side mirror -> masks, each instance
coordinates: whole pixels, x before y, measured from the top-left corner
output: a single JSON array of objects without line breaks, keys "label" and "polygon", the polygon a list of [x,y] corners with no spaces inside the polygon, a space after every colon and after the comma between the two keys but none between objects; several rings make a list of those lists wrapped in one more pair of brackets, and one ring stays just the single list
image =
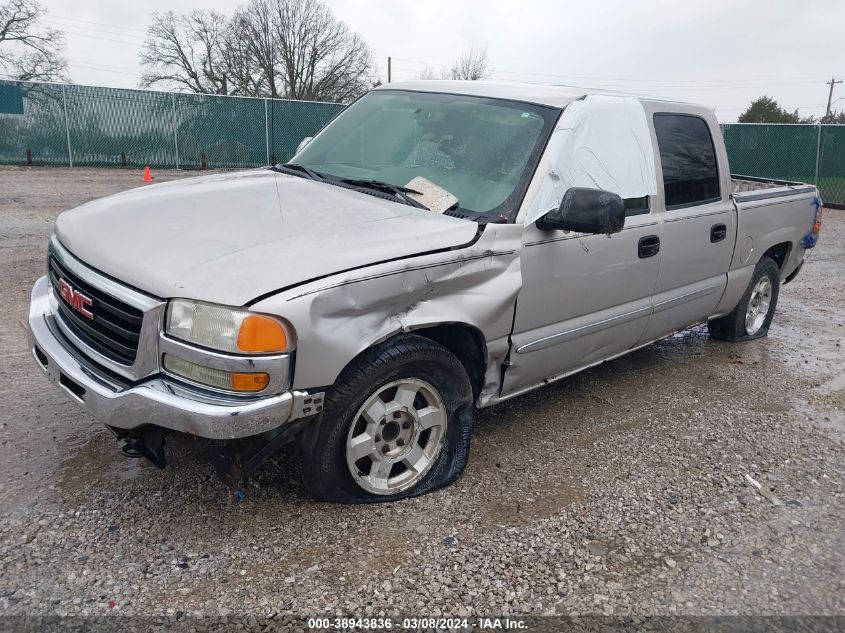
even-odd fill
[{"label": "side mirror", "polygon": [[313,138],[314,137],[306,137],[302,139],[302,140],[298,145],[296,151],[297,154],[305,148],[310,142]]},{"label": "side mirror", "polygon": [[613,234],[621,231],[625,221],[625,209],[623,200],[619,195],[603,190],[579,187],[567,190],[558,209],[553,209],[537,220],[536,225],[542,230],[568,230],[594,234]]}]

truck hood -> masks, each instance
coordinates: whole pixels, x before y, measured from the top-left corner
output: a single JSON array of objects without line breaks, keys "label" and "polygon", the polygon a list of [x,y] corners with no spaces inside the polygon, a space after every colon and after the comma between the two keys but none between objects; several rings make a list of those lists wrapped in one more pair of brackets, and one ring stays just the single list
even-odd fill
[{"label": "truck hood", "polygon": [[183,297],[231,305],[243,305],[263,294],[345,270],[431,251],[459,246],[471,242],[478,228],[474,222],[442,215],[331,185],[265,170],[258,170],[200,177],[147,186],[86,203],[59,216],[56,227],[57,238],[73,254],[88,265],[127,284],[161,298]]}]

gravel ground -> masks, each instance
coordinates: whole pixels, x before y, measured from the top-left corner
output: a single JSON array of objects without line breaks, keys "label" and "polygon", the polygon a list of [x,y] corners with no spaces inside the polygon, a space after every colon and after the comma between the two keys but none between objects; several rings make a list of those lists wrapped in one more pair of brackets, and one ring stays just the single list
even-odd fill
[{"label": "gravel ground", "polygon": [[[85,201],[142,184],[138,171],[0,168],[0,291],[8,316],[0,324],[0,613],[8,615],[101,615],[110,614],[276,618],[342,614],[466,615],[551,614],[676,615],[845,615],[845,496],[843,492],[845,429],[845,211],[827,210],[821,240],[796,281],[784,288],[769,338],[743,345],[714,342],[702,326],[479,414],[467,473],[452,487],[421,498],[368,507],[321,504],[306,498],[288,455],[274,458],[259,473],[243,503],[234,502],[205,461],[202,442],[179,437],[168,442],[170,466],[165,471],[120,456],[113,436],[47,383],[28,354],[24,324],[30,287],[45,270],[45,246],[57,212]],[[770,491],[765,497],[745,483],[748,474]],[[186,175],[173,172],[157,174],[160,181]]]}]

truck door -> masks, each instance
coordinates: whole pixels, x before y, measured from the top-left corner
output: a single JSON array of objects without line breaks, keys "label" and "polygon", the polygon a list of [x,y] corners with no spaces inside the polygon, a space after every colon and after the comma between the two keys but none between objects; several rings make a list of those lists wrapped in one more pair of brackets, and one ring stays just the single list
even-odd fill
[{"label": "truck door", "polygon": [[627,351],[641,339],[652,309],[652,295],[660,267],[662,238],[660,218],[649,209],[654,196],[626,201],[627,215],[623,231],[609,237],[561,231],[541,231],[534,223],[524,228],[521,254],[522,288],[517,299],[509,365],[505,371],[503,395],[512,394]]},{"label": "truck door", "polygon": [[658,176],[657,214],[662,217],[663,234],[661,248],[662,261],[654,295],[654,312],[641,342],[648,342],[705,320],[715,311],[725,287],[736,235],[736,216],[733,204],[729,197],[729,174],[719,172],[718,165],[727,165],[723,144],[717,135],[718,145],[714,143],[713,129],[718,129],[714,118],[709,122],[699,114],[652,112],[655,135],[660,157]]}]

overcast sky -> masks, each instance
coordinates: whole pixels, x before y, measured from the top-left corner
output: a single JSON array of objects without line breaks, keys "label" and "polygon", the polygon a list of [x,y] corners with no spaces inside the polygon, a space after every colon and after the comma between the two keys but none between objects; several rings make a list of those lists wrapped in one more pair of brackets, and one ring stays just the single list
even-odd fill
[{"label": "overcast sky", "polygon": [[[333,12],[371,45],[381,76],[386,79],[387,56],[392,56],[394,80],[414,79],[427,66],[439,72],[471,44],[487,48],[494,80],[563,84],[615,90],[701,103],[714,108],[721,121],[733,121],[753,98],[768,93],[789,110],[797,108],[802,115],[824,115],[830,76],[845,76],[845,3],[841,0],[694,1],[512,0],[327,0]],[[140,74],[138,55],[153,10],[181,12],[209,8],[230,14],[238,2],[217,0],[42,0],[49,10],[48,24],[66,31],[71,79],[79,84],[136,87]],[[845,83],[834,88],[835,107],[845,109]]]}]

